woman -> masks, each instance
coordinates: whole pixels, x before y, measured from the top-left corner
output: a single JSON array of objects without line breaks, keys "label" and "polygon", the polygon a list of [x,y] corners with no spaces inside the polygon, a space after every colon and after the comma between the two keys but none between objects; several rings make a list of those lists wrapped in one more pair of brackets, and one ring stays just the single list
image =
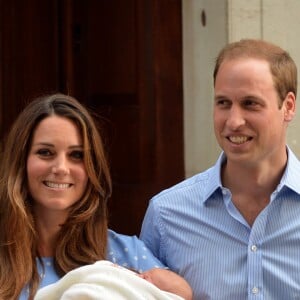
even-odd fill
[{"label": "woman", "polygon": [[0,299],[32,299],[39,288],[55,282],[68,272],[76,268],[106,259],[118,264],[141,271],[163,266],[144,246],[137,238],[120,235],[107,229],[107,200],[111,194],[111,181],[102,141],[91,115],[81,104],[72,97],[61,94],[54,94],[34,100],[23,110],[15,122],[9,134],[4,148],[0,171]]}]

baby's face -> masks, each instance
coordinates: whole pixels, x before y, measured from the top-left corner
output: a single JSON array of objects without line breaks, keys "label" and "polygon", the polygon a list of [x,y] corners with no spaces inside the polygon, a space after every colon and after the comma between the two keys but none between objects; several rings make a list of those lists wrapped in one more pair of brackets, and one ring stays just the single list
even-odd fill
[{"label": "baby's face", "polygon": [[[142,278],[151,283],[157,285],[155,284],[155,280],[156,276],[154,271],[153,273],[153,270],[148,270],[150,271],[146,271],[140,274],[137,275]],[[153,279],[154,277],[154,281]]]},{"label": "baby's face", "polygon": [[146,280],[154,285],[161,290],[164,291],[175,294],[183,298],[188,300],[192,300],[193,296],[192,290],[188,283],[181,277],[175,273],[171,271],[166,269],[161,269],[155,268],[139,274],[140,277]]},{"label": "baby's face", "polygon": [[[146,271],[138,275],[142,278],[153,284],[159,288],[163,290],[166,290],[170,284],[170,282],[174,282],[174,279],[177,279],[177,275],[176,275],[168,270],[156,268],[153,268],[153,269]],[[175,277],[175,278],[172,277],[176,276]]]}]

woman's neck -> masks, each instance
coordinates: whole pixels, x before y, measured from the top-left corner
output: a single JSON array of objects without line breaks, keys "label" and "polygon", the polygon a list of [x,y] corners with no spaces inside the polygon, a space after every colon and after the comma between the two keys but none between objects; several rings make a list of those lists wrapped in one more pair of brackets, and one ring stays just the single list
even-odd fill
[{"label": "woman's neck", "polygon": [[54,222],[54,219],[36,217],[36,225],[38,237],[38,250],[40,255],[44,257],[54,256],[57,237],[61,228],[61,224],[63,224],[63,220],[62,223],[57,222],[57,218]]}]

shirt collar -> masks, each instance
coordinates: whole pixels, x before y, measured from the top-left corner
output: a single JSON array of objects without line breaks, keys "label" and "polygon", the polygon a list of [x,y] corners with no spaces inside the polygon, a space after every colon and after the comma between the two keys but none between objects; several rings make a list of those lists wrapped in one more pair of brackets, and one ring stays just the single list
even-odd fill
[{"label": "shirt collar", "polygon": [[221,177],[221,168],[223,163],[226,159],[225,153],[223,152],[222,152],[219,157],[214,166],[212,167],[208,170],[208,174],[206,190],[204,194],[204,202],[206,202],[217,190],[221,190],[222,186]]},{"label": "shirt collar", "polygon": [[277,188],[278,191],[282,189],[284,186],[292,190],[298,194],[300,194],[300,186],[299,182],[300,178],[300,163],[298,159],[289,147],[287,145],[287,152],[288,156],[287,165],[283,175],[281,179],[280,183]]},{"label": "shirt collar", "polygon": [[[300,194],[300,186],[299,182],[300,178],[300,162],[290,148],[287,145],[287,152],[288,156],[287,165],[283,175],[277,189],[278,193],[284,186],[290,189],[299,194]],[[226,159],[226,156],[224,152],[222,152],[219,157],[214,166],[208,170],[207,187],[204,196],[204,202],[211,198],[213,194],[217,191],[221,191],[222,187],[221,176],[221,169],[222,165]]]}]

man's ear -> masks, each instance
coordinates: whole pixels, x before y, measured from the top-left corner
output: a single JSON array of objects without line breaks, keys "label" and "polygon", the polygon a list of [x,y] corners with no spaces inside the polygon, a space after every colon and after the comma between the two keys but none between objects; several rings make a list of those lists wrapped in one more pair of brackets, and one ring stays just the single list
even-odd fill
[{"label": "man's ear", "polygon": [[284,116],[285,121],[290,122],[293,118],[295,116],[296,108],[296,98],[294,93],[293,92],[289,92],[286,96],[286,97],[283,102]]}]

